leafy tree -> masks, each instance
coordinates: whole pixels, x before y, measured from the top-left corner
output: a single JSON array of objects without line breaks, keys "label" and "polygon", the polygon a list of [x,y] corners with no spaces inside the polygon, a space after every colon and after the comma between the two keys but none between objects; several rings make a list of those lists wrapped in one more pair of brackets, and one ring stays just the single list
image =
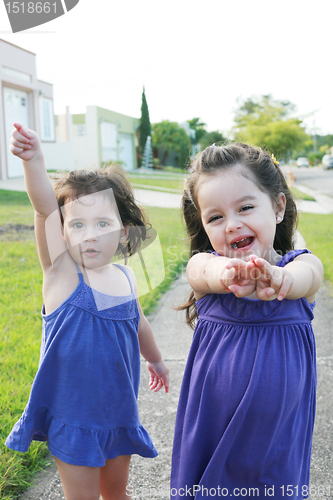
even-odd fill
[{"label": "leafy tree", "polygon": [[271,95],[263,95],[261,96],[256,96],[249,98],[242,102],[236,111],[235,122],[237,128],[247,127],[250,124],[262,125],[267,124],[273,121],[285,119],[288,116],[295,110],[295,105],[288,101],[274,100]]},{"label": "leafy tree", "polygon": [[213,131],[209,132],[206,131],[202,138],[201,137],[200,143],[201,149],[205,149],[206,147],[210,146],[215,143],[217,144],[223,142],[223,143],[227,141],[227,139],[223,136],[221,132],[217,131]]},{"label": "leafy tree", "polygon": [[250,98],[243,102],[236,111],[234,132],[235,134],[235,139],[241,142],[249,143],[271,151],[275,156],[280,157],[291,153],[292,151],[302,149],[310,138],[302,127],[302,121],[296,118],[289,118],[290,113],[294,111],[295,106],[288,101],[284,101],[274,100],[271,95],[265,95]]},{"label": "leafy tree", "polygon": [[188,121],[191,129],[195,131],[194,137],[192,138],[191,136],[191,141],[194,146],[199,143],[201,143],[201,141],[202,137],[206,134],[206,130],[205,129],[206,124],[202,122],[200,122],[200,118],[194,118]]},{"label": "leafy tree", "polygon": [[151,135],[151,127],[147,102],[145,93],[145,89],[143,86],[142,98],[141,113],[140,124],[138,129],[139,137],[139,153],[142,154],[146,143],[147,137]]},{"label": "leafy tree", "polygon": [[166,165],[167,158],[169,153],[174,152],[177,154],[178,167],[184,168],[186,162],[188,158],[191,148],[191,143],[190,139],[183,128],[178,125],[178,123],[166,120],[152,125],[153,134],[152,135],[152,143],[154,148],[158,149],[161,153],[162,157],[161,161],[162,165]]},{"label": "leafy tree", "polygon": [[205,129],[206,123],[200,122],[200,118],[193,118],[192,120],[188,120],[189,126],[190,124],[191,129],[195,131],[194,137],[191,137],[192,146],[196,146],[199,144],[201,150],[206,148],[214,143],[226,142],[226,138],[222,134],[222,133],[218,131],[213,131],[209,132]]}]

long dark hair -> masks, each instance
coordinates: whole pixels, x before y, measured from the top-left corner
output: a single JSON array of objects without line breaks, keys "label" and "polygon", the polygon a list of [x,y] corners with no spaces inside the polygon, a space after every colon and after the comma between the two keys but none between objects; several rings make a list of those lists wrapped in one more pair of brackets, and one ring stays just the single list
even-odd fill
[{"label": "long dark hair", "polygon": [[63,214],[61,209],[67,201],[71,201],[79,198],[83,196],[99,192],[108,196],[108,191],[111,187],[123,226],[129,226],[128,238],[126,244],[119,244],[116,254],[126,257],[133,255],[139,248],[142,240],[146,239],[150,225],[146,223],[144,213],[136,203],[134,199],[132,188],[121,167],[115,164],[113,164],[102,169],[94,170],[78,170],[62,174],[54,186],[54,190],[60,211],[61,222],[63,226]]},{"label": "long dark hair", "polygon": [[[182,207],[187,230],[190,240],[190,257],[199,252],[208,252],[214,250],[202,225],[200,209],[197,199],[197,188],[199,180],[205,175],[213,175],[224,169],[229,169],[237,165],[241,165],[249,169],[259,189],[269,195],[273,203],[277,201],[279,195],[282,191],[286,198],[286,206],[283,221],[277,225],[273,246],[276,252],[283,255],[294,248],[294,235],[297,224],[297,209],[292,195],[288,187],[283,174],[276,161],[269,153],[255,147],[240,143],[233,143],[220,147],[214,145],[197,154],[192,166],[192,172],[187,180],[182,201]],[[179,308],[186,310],[187,323],[193,328],[197,316],[194,295],[192,291],[188,302]]]}]

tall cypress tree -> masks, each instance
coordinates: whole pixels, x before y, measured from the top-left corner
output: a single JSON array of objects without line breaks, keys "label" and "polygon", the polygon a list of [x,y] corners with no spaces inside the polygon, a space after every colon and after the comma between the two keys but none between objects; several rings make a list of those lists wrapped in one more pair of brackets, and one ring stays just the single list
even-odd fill
[{"label": "tall cypress tree", "polygon": [[149,116],[149,112],[146,98],[145,93],[145,89],[143,86],[142,99],[141,112],[141,116],[139,128],[139,150],[140,154],[142,154],[146,143],[147,137],[151,135],[151,128]]}]

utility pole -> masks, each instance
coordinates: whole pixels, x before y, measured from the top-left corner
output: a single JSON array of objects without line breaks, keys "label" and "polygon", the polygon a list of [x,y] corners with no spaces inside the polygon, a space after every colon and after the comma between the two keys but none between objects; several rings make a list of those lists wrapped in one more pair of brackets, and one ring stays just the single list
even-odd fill
[{"label": "utility pole", "polygon": [[315,114],[316,113],[322,109],[318,109],[316,110],[300,116],[299,119],[303,119],[313,115],[313,128],[312,132],[313,142],[313,150],[315,154],[317,151],[316,133]]}]

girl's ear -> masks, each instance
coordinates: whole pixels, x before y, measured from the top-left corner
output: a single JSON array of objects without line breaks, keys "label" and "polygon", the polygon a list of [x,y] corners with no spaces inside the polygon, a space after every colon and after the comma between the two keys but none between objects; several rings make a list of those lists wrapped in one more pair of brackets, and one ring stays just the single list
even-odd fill
[{"label": "girl's ear", "polygon": [[120,243],[124,244],[127,241],[129,233],[129,226],[125,226],[121,229],[120,238]]},{"label": "girl's ear", "polygon": [[282,192],[280,192],[277,199],[276,204],[276,222],[278,223],[282,222],[285,213],[286,203],[286,197],[284,193]]}]

